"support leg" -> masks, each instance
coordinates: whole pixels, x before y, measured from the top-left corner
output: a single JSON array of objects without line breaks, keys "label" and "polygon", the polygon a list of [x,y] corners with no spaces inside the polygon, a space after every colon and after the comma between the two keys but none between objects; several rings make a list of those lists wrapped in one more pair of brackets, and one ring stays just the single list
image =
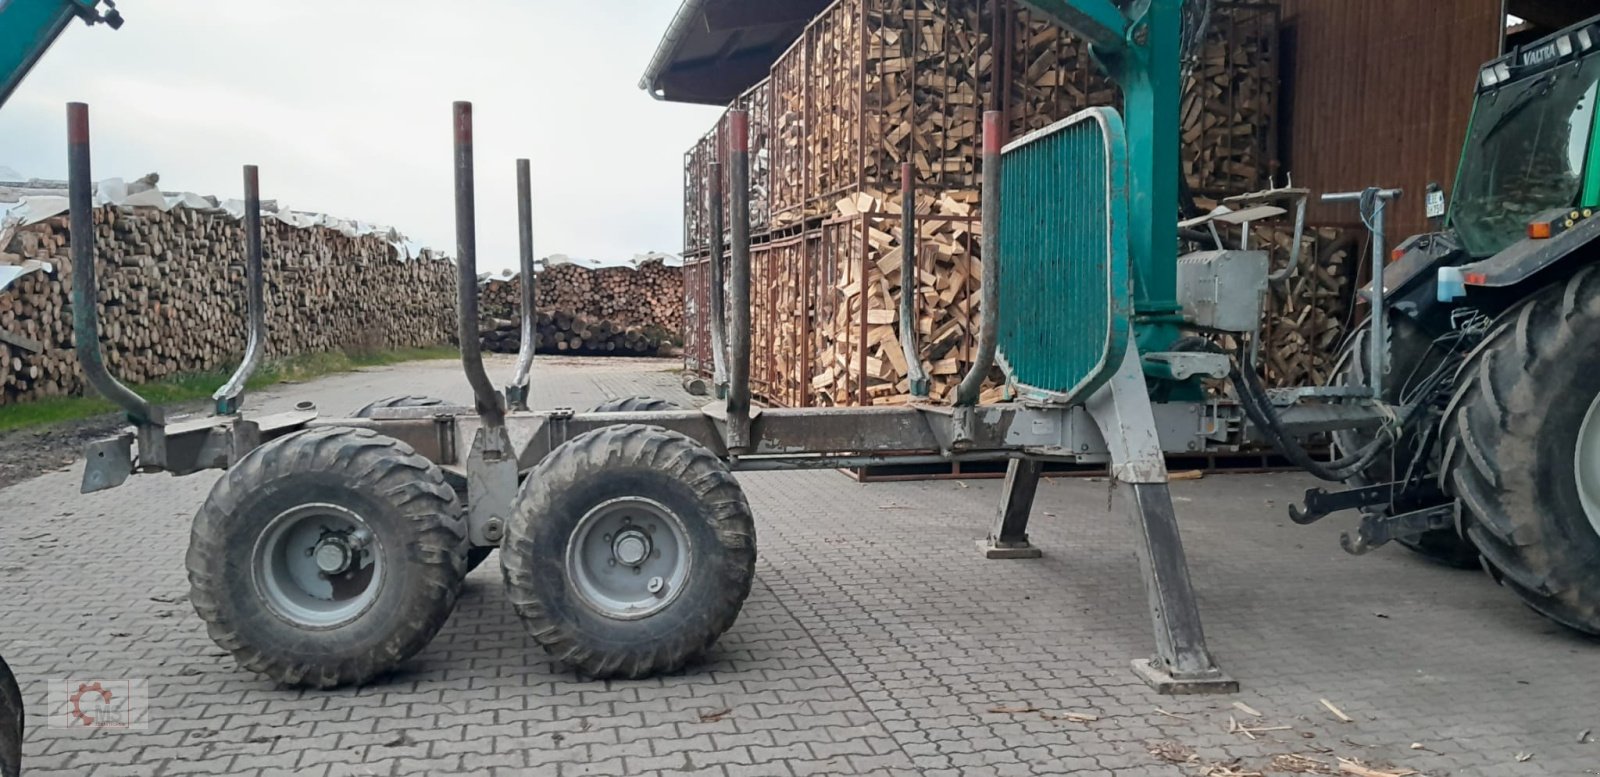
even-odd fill
[{"label": "support leg", "polygon": [[1161,694],[1235,693],[1239,686],[1214,663],[1207,649],[1168,486],[1165,463],[1159,443],[1137,349],[1130,347],[1115,377],[1087,401],[1087,408],[1105,437],[1112,459],[1112,474],[1141,534],[1137,552],[1155,632],[1156,652],[1153,658],[1134,661],[1134,671]]},{"label": "support leg", "polygon": [[985,558],[999,559],[1039,558],[1043,553],[1029,543],[1026,531],[1043,464],[1036,459],[1020,458],[1009,461],[1000,507],[989,537],[977,543]]}]

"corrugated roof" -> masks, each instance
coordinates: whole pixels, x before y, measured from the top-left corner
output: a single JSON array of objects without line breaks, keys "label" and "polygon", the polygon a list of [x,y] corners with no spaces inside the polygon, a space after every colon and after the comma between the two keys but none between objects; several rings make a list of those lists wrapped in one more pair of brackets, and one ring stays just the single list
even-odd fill
[{"label": "corrugated roof", "polygon": [[801,35],[807,23],[829,5],[829,0],[685,0],[663,37],[640,83],[640,88],[665,101],[720,105],[727,104],[765,77],[773,62]]}]

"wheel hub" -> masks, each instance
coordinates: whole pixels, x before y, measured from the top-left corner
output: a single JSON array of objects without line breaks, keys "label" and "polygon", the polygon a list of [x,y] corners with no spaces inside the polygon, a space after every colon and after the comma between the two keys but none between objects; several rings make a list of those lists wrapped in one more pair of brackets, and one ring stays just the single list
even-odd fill
[{"label": "wheel hub", "polygon": [[652,550],[649,538],[645,532],[634,529],[630,529],[618,534],[613,543],[612,550],[614,558],[621,564],[627,566],[636,566],[648,558]]},{"label": "wheel hub", "polygon": [[317,503],[296,506],[273,518],[258,537],[252,556],[252,576],[259,596],[276,615],[301,626],[311,628],[331,628],[355,619],[375,602],[383,580],[380,546],[362,516],[339,505]]},{"label": "wheel hub", "polygon": [[600,503],[579,519],[568,542],[566,557],[566,576],[573,590],[584,603],[606,617],[624,620],[643,618],[672,604],[685,585],[694,562],[686,525],[671,509],[656,501],[641,497],[622,497]]},{"label": "wheel hub", "polygon": [[1592,402],[1579,431],[1574,459],[1576,474],[1576,483],[1581,503],[1591,526],[1600,534],[1600,394]]},{"label": "wheel hub", "polygon": [[352,558],[352,552],[347,543],[340,536],[329,536],[320,541],[314,550],[314,558],[319,569],[325,574],[333,575],[345,572],[349,568]]}]

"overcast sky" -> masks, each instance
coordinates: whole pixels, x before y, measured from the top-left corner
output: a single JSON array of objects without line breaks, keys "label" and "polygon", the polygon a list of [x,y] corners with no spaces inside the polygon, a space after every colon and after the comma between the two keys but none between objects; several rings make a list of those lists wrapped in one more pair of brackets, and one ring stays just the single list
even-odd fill
[{"label": "overcast sky", "polygon": [[73,23],[0,112],[0,164],[29,177],[65,178],[65,102],[77,100],[91,105],[95,179],[160,172],[162,189],[241,197],[240,165],[260,164],[263,196],[296,208],[392,225],[425,245],[454,252],[450,102],[461,98],[475,102],[479,268],[512,268],[517,262],[514,159],[529,156],[534,168],[535,252],[614,261],[650,250],[680,251],[682,153],[715,121],[716,109],[657,103],[635,86],[680,0],[273,0],[258,3],[211,0],[119,0],[127,24],[119,31]]}]

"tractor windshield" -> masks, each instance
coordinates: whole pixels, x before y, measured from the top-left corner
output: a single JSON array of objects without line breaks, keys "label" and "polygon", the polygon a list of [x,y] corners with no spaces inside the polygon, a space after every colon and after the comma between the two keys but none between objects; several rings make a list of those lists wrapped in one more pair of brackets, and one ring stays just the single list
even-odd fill
[{"label": "tractor windshield", "polygon": [[1577,205],[1592,133],[1600,71],[1600,56],[1574,66],[1570,64],[1480,95],[1456,186],[1451,221],[1466,248],[1476,256],[1496,254],[1524,236],[1529,221],[1544,211]]}]

